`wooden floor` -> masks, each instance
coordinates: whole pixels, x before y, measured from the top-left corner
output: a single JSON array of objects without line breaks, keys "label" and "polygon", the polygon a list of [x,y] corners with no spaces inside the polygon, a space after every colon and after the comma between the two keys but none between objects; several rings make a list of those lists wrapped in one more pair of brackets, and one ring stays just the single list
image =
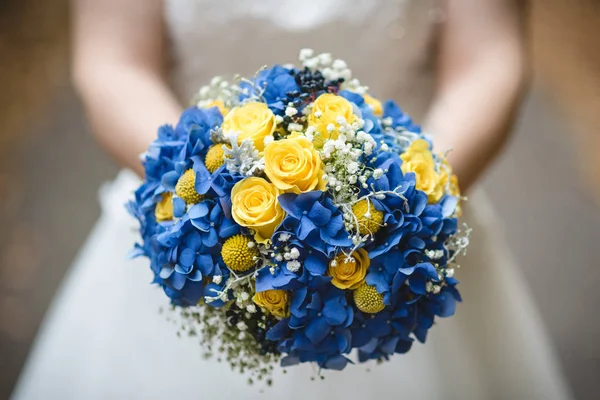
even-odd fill
[{"label": "wooden floor", "polygon": [[[596,289],[600,281],[596,250],[600,218],[592,196],[595,190],[600,198],[600,53],[597,41],[600,36],[600,2],[589,0],[535,0],[532,8],[531,51],[536,84],[524,107],[515,137],[507,152],[487,177],[485,183],[492,202],[504,222],[504,228],[556,344],[564,367],[578,398],[593,398],[600,390],[600,343],[600,321],[596,318],[600,296]],[[0,0],[0,264],[0,399],[8,396],[46,309],[77,250],[99,213],[95,195],[99,185],[114,175],[116,168],[98,149],[91,138],[80,106],[69,84],[68,69],[68,1],[64,0]]]}]

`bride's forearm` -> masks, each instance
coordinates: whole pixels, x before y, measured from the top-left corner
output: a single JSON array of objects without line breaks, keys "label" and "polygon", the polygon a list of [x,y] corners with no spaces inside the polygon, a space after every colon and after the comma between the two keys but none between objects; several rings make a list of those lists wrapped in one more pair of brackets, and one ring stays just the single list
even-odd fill
[{"label": "bride's forearm", "polygon": [[[458,177],[462,189],[466,191],[486,169],[500,151],[509,136],[522,92],[524,78],[522,61],[517,57],[513,60],[507,60],[501,51],[486,59],[484,57],[465,70],[450,83],[441,89],[435,99],[426,123],[426,129],[434,135],[435,147],[437,151],[450,151],[448,159]],[[516,55],[507,51],[506,56]]]},{"label": "bride's forearm", "polygon": [[526,62],[525,39],[526,2],[518,0],[480,0],[476,1],[444,0],[446,19],[441,32],[437,72],[437,94],[425,125],[426,129],[434,134],[437,151],[453,150],[449,155],[449,161],[458,177],[462,190],[466,191],[484,171],[501,149],[509,134],[525,83]]},{"label": "bride's forearm", "polygon": [[123,166],[132,169],[139,174],[144,175],[139,156],[156,136],[157,127],[166,123],[176,124],[181,107],[163,80],[151,72],[131,66],[119,66],[98,68],[80,72],[76,77],[77,86],[84,104],[96,138],[107,151]]},{"label": "bride's forearm", "polygon": [[164,40],[166,35],[163,25],[163,2],[159,0],[73,0],[73,74],[76,87],[81,96],[97,139],[118,162],[142,175],[143,170],[138,157],[156,136],[157,127],[166,123],[176,124],[181,108],[163,78],[165,70]]}]

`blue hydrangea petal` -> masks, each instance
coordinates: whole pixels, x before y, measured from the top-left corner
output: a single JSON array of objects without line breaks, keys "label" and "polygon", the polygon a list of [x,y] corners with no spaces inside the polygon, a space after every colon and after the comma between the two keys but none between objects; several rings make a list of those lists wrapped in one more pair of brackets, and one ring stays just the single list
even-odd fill
[{"label": "blue hydrangea petal", "polygon": [[347,317],[346,308],[340,303],[338,299],[331,299],[326,301],[322,312],[325,319],[329,325],[340,325],[345,322]]},{"label": "blue hydrangea petal", "polygon": [[332,211],[328,209],[319,203],[315,202],[312,207],[309,213],[308,212],[308,217],[315,225],[319,226],[323,226],[327,224],[331,218],[332,214]]},{"label": "blue hydrangea petal", "polygon": [[309,310],[321,310],[323,306],[323,303],[320,294],[317,292],[313,294],[310,303],[305,307]]},{"label": "blue hydrangea petal", "polygon": [[184,200],[178,197],[173,197],[173,213],[174,217],[179,218],[183,217],[185,213],[186,208],[186,204]]},{"label": "blue hydrangea petal", "polygon": [[410,290],[417,294],[425,295],[426,293],[426,283],[425,279],[419,276],[413,276],[408,280],[409,284]]},{"label": "blue hydrangea petal", "polygon": [[168,279],[174,272],[174,268],[170,267],[164,267],[160,270],[159,274],[160,278],[164,279]]},{"label": "blue hydrangea petal", "polygon": [[325,364],[325,368],[333,370],[341,371],[345,368],[349,361],[347,358],[341,355],[336,355],[328,360]]},{"label": "blue hydrangea petal", "polygon": [[366,277],[366,282],[367,284],[375,287],[378,292],[383,293],[389,291],[390,287],[388,280],[385,275],[376,271],[370,270]]},{"label": "blue hydrangea petal", "polygon": [[283,367],[287,367],[296,365],[300,363],[300,361],[299,357],[290,355],[287,355],[282,358],[280,362],[280,366]]},{"label": "blue hydrangea petal", "polygon": [[223,219],[219,228],[219,237],[224,238],[228,238],[238,233],[240,229],[238,225],[232,220],[228,218],[223,218]]},{"label": "blue hydrangea petal", "polygon": [[195,219],[200,219],[204,217],[209,214],[209,208],[206,202],[201,202],[196,204],[195,204],[188,210],[188,214],[190,218],[190,219],[194,220]]},{"label": "blue hydrangea petal", "polygon": [[288,214],[296,219],[301,219],[303,215],[303,211],[300,207],[300,205],[295,202],[297,195],[290,193],[286,193],[278,196],[278,201],[283,210]]},{"label": "blue hydrangea petal", "polygon": [[282,319],[270,329],[266,333],[266,339],[273,341],[278,341],[285,338],[289,334],[290,330],[288,326],[288,319]]},{"label": "blue hydrangea petal", "polygon": [[454,297],[449,293],[443,290],[438,296],[438,300],[440,305],[440,309],[437,315],[441,317],[449,317],[454,315],[456,307],[456,301]]},{"label": "blue hydrangea petal", "polygon": [[162,176],[161,181],[162,186],[163,186],[168,190],[172,192],[176,191],[175,190],[175,187],[180,176],[180,174],[175,171],[169,171]]},{"label": "blue hydrangea petal", "polygon": [[301,217],[299,228],[297,234],[299,239],[301,240],[305,240],[311,232],[312,232],[317,228],[313,222],[310,219],[306,217]]},{"label": "blue hydrangea petal", "polygon": [[218,238],[219,240],[216,230],[212,227],[209,231],[202,235],[202,240],[204,245],[208,247],[214,247],[218,242]]},{"label": "blue hydrangea petal", "polygon": [[187,279],[188,279],[195,282],[201,281],[203,277],[202,273],[197,269],[194,269],[189,275],[188,273]]},{"label": "blue hydrangea petal", "polygon": [[185,284],[187,279],[185,275],[177,273],[175,273],[171,275],[171,279],[170,280],[172,285],[174,289],[179,290],[181,290]]},{"label": "blue hydrangea petal", "polygon": [[214,267],[214,262],[211,256],[207,254],[203,254],[201,253],[199,254],[198,254],[195,260],[195,264],[198,269],[206,276],[210,276],[212,274]]},{"label": "blue hydrangea petal", "polygon": [[314,344],[318,344],[329,334],[330,328],[329,324],[325,320],[324,318],[315,318],[309,322],[305,330],[306,337]]},{"label": "blue hydrangea petal", "polygon": [[189,267],[193,265],[196,256],[196,252],[193,250],[189,248],[184,248],[186,249],[183,249],[179,256],[178,263],[185,267]]},{"label": "blue hydrangea petal", "polygon": [[185,236],[184,244],[195,253],[199,250],[202,244],[201,235],[197,232],[192,232]]},{"label": "blue hydrangea petal", "polygon": [[304,263],[304,267],[313,275],[324,275],[327,269],[328,264],[328,260],[323,256],[319,253],[314,252],[305,259]]}]

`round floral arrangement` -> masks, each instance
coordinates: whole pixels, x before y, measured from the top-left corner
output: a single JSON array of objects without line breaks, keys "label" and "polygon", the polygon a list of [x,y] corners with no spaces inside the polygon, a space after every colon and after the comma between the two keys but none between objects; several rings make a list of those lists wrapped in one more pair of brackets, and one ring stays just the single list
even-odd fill
[{"label": "round floral arrangement", "polygon": [[200,335],[209,355],[216,349],[233,367],[265,379],[278,360],[283,367],[311,361],[323,369],[343,370],[350,361],[382,360],[410,349],[414,339],[424,342],[436,316],[451,317],[460,298],[455,277],[456,257],[467,248],[469,228],[459,229],[460,197],[457,183],[444,155],[432,152],[432,143],[393,101],[381,102],[370,95],[341,60],[333,60],[329,54],[314,55],[310,49],[300,52],[301,68],[278,65],[260,70],[253,79],[238,78],[234,84],[217,77],[199,91],[194,105],[183,113],[177,126],[164,125],[143,157],[146,177],[127,207],[140,224],[141,243],[136,245],[133,255],[148,257],[156,285],[160,285],[183,320],[186,332]]}]

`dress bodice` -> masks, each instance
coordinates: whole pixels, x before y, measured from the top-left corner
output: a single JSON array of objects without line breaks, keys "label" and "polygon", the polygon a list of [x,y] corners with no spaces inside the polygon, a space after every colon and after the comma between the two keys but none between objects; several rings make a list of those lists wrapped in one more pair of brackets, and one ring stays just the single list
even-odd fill
[{"label": "dress bodice", "polygon": [[311,48],[318,52],[331,52],[334,58],[345,59],[356,78],[369,87],[371,92],[381,99],[394,98],[419,120],[423,115],[431,95],[435,28],[441,19],[436,0],[264,0],[260,1],[212,0],[165,0],[165,14],[172,58],[171,77],[174,90],[186,103],[200,87],[216,75],[230,77],[237,73],[251,77],[262,65],[283,64],[296,61],[300,48]]}]

